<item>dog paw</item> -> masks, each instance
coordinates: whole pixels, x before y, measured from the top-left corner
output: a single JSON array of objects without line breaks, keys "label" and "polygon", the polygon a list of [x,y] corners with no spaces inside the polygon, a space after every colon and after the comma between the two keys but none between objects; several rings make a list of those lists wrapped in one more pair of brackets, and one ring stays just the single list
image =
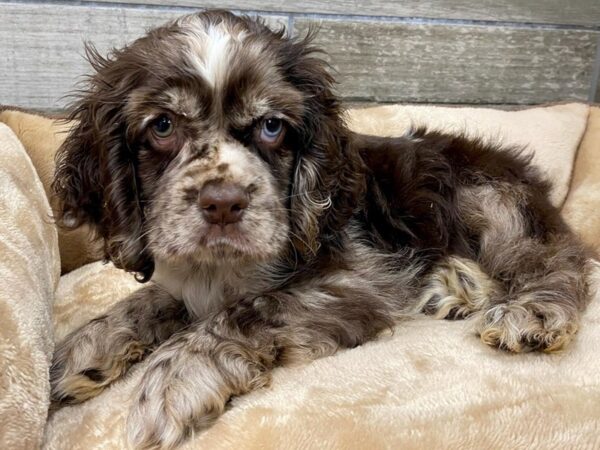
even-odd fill
[{"label": "dog paw", "polygon": [[491,297],[498,289],[494,282],[483,272],[475,262],[457,257],[449,257],[432,272],[427,278],[416,309],[420,312],[431,315],[439,319],[461,319],[483,309]]},{"label": "dog paw", "polygon": [[50,370],[50,377],[52,409],[63,405],[79,403],[98,395],[111,383],[122,376],[133,362],[141,360],[144,355],[144,350],[131,334],[123,331],[114,332],[105,317],[96,319],[72,333],[61,343],[56,348]]},{"label": "dog paw", "polygon": [[578,327],[576,318],[571,317],[567,312],[553,305],[536,304],[532,305],[511,303],[497,305],[490,309],[483,315],[479,330],[481,340],[488,345],[513,352],[543,351],[548,352],[560,351],[570,342],[576,332]]},{"label": "dog paw", "polygon": [[210,364],[210,360],[199,355],[190,355],[183,351],[178,351],[175,346],[171,349],[162,348],[157,351],[144,375],[133,403],[127,422],[127,432],[129,441],[134,448],[151,449],[171,449],[177,447],[194,433],[208,427],[222,414],[231,395],[231,391],[217,368]]}]

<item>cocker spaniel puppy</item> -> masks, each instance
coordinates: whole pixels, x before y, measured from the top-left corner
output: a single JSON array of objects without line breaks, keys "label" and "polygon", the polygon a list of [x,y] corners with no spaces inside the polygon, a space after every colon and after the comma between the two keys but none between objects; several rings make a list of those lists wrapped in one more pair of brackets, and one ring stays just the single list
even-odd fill
[{"label": "cocker spaniel puppy", "polygon": [[60,220],[71,225],[90,224],[104,241],[106,257],[119,267],[138,274],[148,285],[66,338],[57,348],[51,372],[52,393],[55,403],[81,402],[96,395],[146,356],[150,359],[128,419],[129,439],[138,447],[174,447],[193,432],[209,426],[223,412],[229,399],[268,384],[272,368],[292,362],[310,360],[365,343],[407,316],[422,312],[441,318],[475,317],[482,342],[514,352],[559,350],[572,339],[588,299],[586,251],[567,228],[548,199],[548,184],[517,149],[502,149],[458,136],[418,130],[399,138],[380,138],[354,134],[346,128],[328,67],[309,38],[293,39],[272,31],[259,21],[218,10],[181,17],[104,58],[90,49],[89,56],[95,72],[71,113],[77,122],[59,152],[54,187],[64,206]]}]

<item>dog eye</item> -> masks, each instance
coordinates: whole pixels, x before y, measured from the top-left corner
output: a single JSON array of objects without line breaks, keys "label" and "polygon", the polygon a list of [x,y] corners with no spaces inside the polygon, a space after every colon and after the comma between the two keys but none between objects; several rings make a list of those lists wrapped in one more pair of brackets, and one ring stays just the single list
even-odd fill
[{"label": "dog eye", "polygon": [[152,124],[152,130],[155,135],[159,138],[167,138],[172,134],[174,130],[174,126],[173,122],[169,116],[165,114],[161,114]]},{"label": "dog eye", "polygon": [[277,118],[268,118],[263,121],[260,133],[260,140],[265,143],[269,144],[273,144],[278,143],[282,135],[284,129],[282,120]]}]

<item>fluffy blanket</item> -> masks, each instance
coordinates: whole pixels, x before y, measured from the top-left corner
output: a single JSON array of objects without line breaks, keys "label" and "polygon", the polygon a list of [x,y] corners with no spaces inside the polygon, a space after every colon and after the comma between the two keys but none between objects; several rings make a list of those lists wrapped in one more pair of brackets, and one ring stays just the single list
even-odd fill
[{"label": "fluffy blanket", "polygon": [[[510,355],[481,345],[469,321],[451,322],[423,318],[404,323],[376,341],[303,366],[277,369],[270,387],[233,400],[229,409],[212,428],[194,437],[184,448],[484,448],[600,448],[600,307],[600,299],[593,300],[576,340],[563,354]],[[63,275],[57,285],[59,265],[56,230],[48,219],[49,205],[27,154],[7,128],[0,128],[0,344],[0,448],[28,448],[40,445],[49,449],[125,448],[123,426],[131,391],[145,371],[143,362],[129,376],[98,397],[83,404],[58,410],[45,422],[48,397],[47,370],[52,346],[51,329],[57,341],[140,286],[129,275],[96,261]],[[564,207],[565,217],[587,242],[599,249],[600,223],[600,165],[594,156],[600,152],[600,109],[571,104],[512,112],[482,109],[388,106],[349,112],[348,121],[358,131],[387,135],[402,134],[409,126],[428,125],[530,147],[535,153],[534,159],[553,181],[553,202]],[[54,134],[59,126],[50,120],[5,110],[0,116],[20,138],[47,187],[44,173],[52,170],[50,154],[61,138]],[[89,245],[86,231],[72,239],[69,250],[61,248],[61,257],[71,258],[63,267],[63,274],[97,254]],[[24,131],[38,132],[42,121],[46,127],[38,141],[23,138]],[[42,148],[50,141],[54,148]]]},{"label": "fluffy blanket", "polygon": [[18,139],[6,125],[0,123],[0,449],[34,448],[41,442],[49,403],[48,367],[52,357],[53,347],[51,313],[55,290],[60,276],[57,233],[51,222],[51,211],[42,185],[31,162]]}]

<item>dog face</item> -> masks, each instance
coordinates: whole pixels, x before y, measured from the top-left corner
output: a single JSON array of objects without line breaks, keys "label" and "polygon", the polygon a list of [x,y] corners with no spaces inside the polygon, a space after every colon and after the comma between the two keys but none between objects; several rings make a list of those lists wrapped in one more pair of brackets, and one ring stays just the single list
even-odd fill
[{"label": "dog face", "polygon": [[146,201],[147,241],[153,256],[166,261],[183,258],[212,263],[228,263],[234,259],[262,260],[277,255],[284,246],[289,230],[289,219],[286,208],[295,153],[299,151],[295,144],[304,113],[303,95],[273,62],[280,59],[271,35],[252,35],[243,22],[230,21],[228,15],[216,22],[193,16],[180,21],[176,33],[171,32],[163,45],[172,49],[165,54],[164,66],[141,86],[131,90],[125,109],[126,121],[133,126],[132,139],[137,150],[141,195]]},{"label": "dog face", "polygon": [[326,63],[318,57],[309,37],[301,40],[288,39],[255,20],[222,12],[209,12],[187,16],[158,29],[105,59],[89,48],[87,53],[95,72],[73,109],[72,118],[78,121],[59,152],[54,187],[62,201],[62,222],[91,223],[105,242],[106,255],[119,267],[139,273],[144,280],[151,276],[155,259],[222,264],[270,260],[293,248],[294,254],[308,255],[316,253],[325,237],[329,243],[350,215],[359,189],[359,158],[351,152]]}]

